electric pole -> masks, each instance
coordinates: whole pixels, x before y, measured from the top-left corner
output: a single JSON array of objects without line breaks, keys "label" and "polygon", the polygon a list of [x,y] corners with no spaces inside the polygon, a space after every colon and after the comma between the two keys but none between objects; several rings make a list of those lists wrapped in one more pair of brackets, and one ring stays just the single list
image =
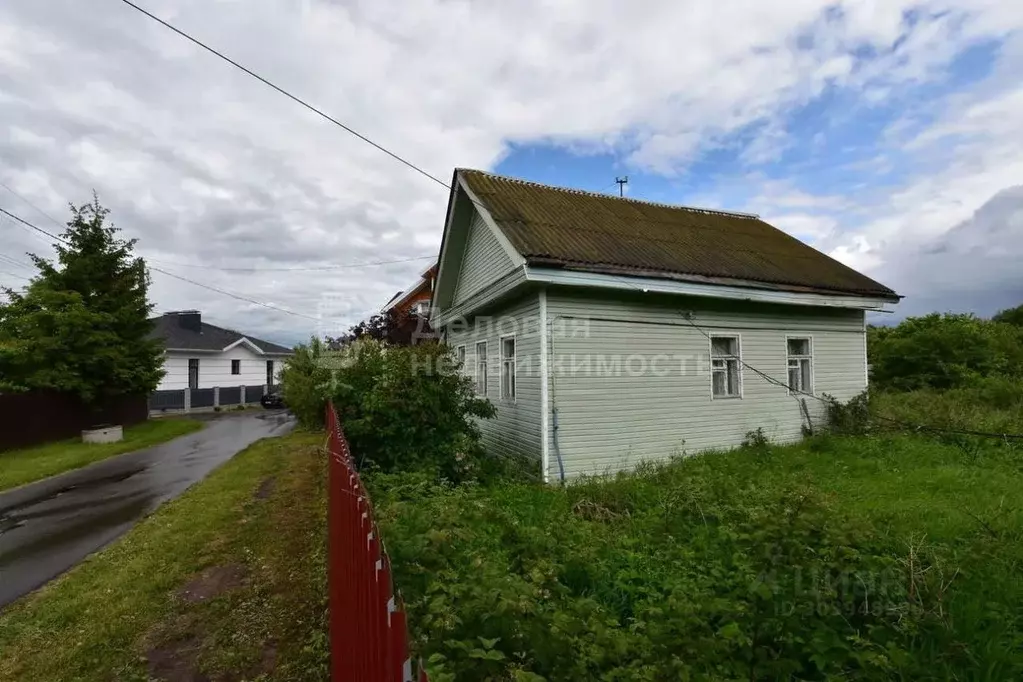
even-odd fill
[{"label": "electric pole", "polygon": [[616,176],[615,182],[619,185],[620,197],[624,197],[624,187],[629,181],[627,176],[620,178]]}]

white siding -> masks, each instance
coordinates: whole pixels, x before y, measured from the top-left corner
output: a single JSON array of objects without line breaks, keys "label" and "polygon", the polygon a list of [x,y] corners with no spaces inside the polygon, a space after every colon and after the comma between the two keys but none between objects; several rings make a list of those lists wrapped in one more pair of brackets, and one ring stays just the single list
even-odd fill
[{"label": "white siding", "polygon": [[[465,345],[465,365],[462,371],[471,378],[475,377],[476,343],[485,340],[487,344],[488,387],[487,396],[497,409],[497,418],[479,421],[485,445],[493,455],[541,457],[540,362],[539,352],[540,346],[538,295],[534,292],[488,316],[477,316],[466,325],[454,324],[447,329],[447,344],[453,349]],[[507,335],[514,335],[516,342],[516,400],[512,401],[501,399],[501,352],[500,339]]]},{"label": "white siding", "polygon": [[513,269],[514,265],[495,235],[480,215],[475,213],[471,224],[455,288],[453,304],[456,305],[466,300],[492,282],[503,276]]},{"label": "white siding", "polygon": [[[227,352],[220,353],[168,351],[165,355],[164,369],[166,373],[156,390],[172,390],[188,388],[188,362],[190,358],[199,358],[199,388],[230,387],[245,385],[263,385],[266,381],[266,362],[273,359],[275,376],[279,378],[286,358],[261,356],[241,344]],[[240,360],[240,374],[234,376],[231,372],[231,360]]]},{"label": "white siding", "polygon": [[[742,398],[712,399],[709,339],[683,317],[682,312],[692,313],[692,322],[709,334],[732,334],[740,336],[742,360],[781,382],[787,379],[786,336],[811,336],[815,395],[830,394],[845,401],[865,389],[863,311],[733,303],[652,295],[599,298],[553,290],[548,295],[548,322],[551,327],[551,406],[558,416],[557,449],[551,432],[550,474],[553,481],[559,477],[557,454],[559,450],[567,476],[627,469],[646,459],[661,459],[680,453],[739,446],[747,432],[761,427],[772,442],[787,442],[799,439],[803,421],[798,400],[746,367],[742,369]],[[806,398],[815,425],[821,422],[822,406],[818,400]]]}]

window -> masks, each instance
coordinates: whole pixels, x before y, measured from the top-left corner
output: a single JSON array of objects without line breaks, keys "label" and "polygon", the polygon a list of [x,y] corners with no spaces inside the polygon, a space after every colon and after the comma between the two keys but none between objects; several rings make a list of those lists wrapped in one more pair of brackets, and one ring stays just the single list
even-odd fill
[{"label": "window", "polygon": [[456,357],[457,368],[461,371],[464,367],[466,359],[466,349],[464,345],[459,345],[461,346],[456,347],[455,353]]},{"label": "window", "polygon": [[231,375],[240,375],[240,359],[235,359],[231,361]]},{"label": "window", "polygon": [[274,385],[274,361],[268,360],[266,363],[266,383],[268,387]]},{"label": "window", "polygon": [[190,389],[199,389],[199,359],[193,358],[188,360],[188,385]]},{"label": "window", "polygon": [[812,344],[810,338],[787,338],[788,384],[791,392],[813,394],[812,372]]},{"label": "window", "polygon": [[712,398],[736,398],[741,397],[740,346],[739,336],[712,336],[711,344]]},{"label": "window", "polygon": [[424,300],[418,302],[411,306],[411,312],[417,315],[421,316],[425,315],[428,311],[430,302],[428,300]]},{"label": "window", "polygon": [[487,396],[487,343],[484,341],[476,344],[475,374],[476,390],[478,395]]},{"label": "window", "polygon": [[515,337],[506,337],[501,339],[501,399],[514,401],[516,397],[516,368]]}]

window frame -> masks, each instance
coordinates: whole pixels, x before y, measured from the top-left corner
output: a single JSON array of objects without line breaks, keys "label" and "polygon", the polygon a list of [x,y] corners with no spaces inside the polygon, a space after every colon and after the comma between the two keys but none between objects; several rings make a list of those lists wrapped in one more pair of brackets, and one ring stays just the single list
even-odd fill
[{"label": "window frame", "polygon": [[467,351],[465,343],[455,346],[456,361],[458,364],[457,371],[464,374],[465,372],[465,367],[467,359]]},{"label": "window frame", "polygon": [[264,378],[268,380],[266,385],[269,391],[269,387],[274,386],[273,381],[276,377],[276,369],[275,361],[271,359],[272,360],[266,360],[265,371],[266,369],[266,375]]},{"label": "window frame", "polygon": [[241,374],[241,359],[231,359],[231,375],[236,376]]},{"label": "window frame", "polygon": [[[812,334],[786,334],[785,341],[785,372],[787,392],[788,395],[815,395],[815,372],[814,349],[814,339]],[[801,360],[805,359],[809,360],[809,379],[810,383],[809,390],[800,390],[794,391],[789,384],[789,363],[791,359],[796,359]],[[809,355],[790,356],[789,351],[789,340],[807,340]]]},{"label": "window frame", "polygon": [[[499,358],[500,362],[499,385],[499,391],[500,399],[505,402],[517,403],[517,366],[518,352],[516,334],[510,333],[499,337]],[[506,340],[512,340],[514,354],[511,359],[513,389],[513,393],[510,397],[505,395],[505,365],[508,360],[504,354]]]},{"label": "window frame", "polygon": [[[475,342],[474,347],[474,370],[473,374],[474,380],[474,388],[477,396],[488,397],[489,389],[489,352],[487,339]],[[480,365],[480,348],[482,346],[484,351],[483,360],[484,375],[483,378],[483,391],[480,393],[480,379],[479,375]]]},{"label": "window frame", "polygon": [[[187,375],[186,379],[189,390],[199,390],[200,378],[200,370],[201,366],[199,358],[188,358],[187,367]],[[193,362],[194,364],[194,368],[195,386],[193,386]]]},{"label": "window frame", "polygon": [[[712,400],[742,400],[744,393],[743,369],[742,352],[742,341],[740,333],[725,333],[710,333],[708,343],[710,363],[710,394]],[[738,391],[736,394],[716,395],[714,391],[714,376],[715,372],[714,363],[715,358],[713,346],[714,339],[718,338],[731,339],[735,340],[738,352],[735,356],[731,356],[736,364],[736,378]],[[727,364],[726,366],[726,381],[727,379]]]}]

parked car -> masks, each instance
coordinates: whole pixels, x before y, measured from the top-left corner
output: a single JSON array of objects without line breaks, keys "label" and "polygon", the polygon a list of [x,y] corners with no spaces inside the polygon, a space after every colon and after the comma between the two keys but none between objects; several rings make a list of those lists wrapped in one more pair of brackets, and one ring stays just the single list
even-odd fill
[{"label": "parked car", "polygon": [[263,395],[260,402],[263,407],[267,409],[281,409],[285,407],[283,397],[280,392],[272,392]]}]

